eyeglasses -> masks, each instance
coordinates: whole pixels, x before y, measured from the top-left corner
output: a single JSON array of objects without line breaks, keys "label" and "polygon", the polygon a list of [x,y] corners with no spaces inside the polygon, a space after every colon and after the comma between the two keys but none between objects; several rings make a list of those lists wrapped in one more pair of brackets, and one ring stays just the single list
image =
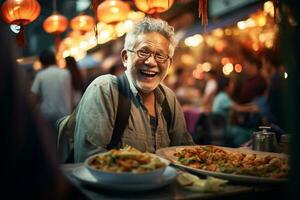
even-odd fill
[{"label": "eyeglasses", "polygon": [[147,59],[152,55],[153,55],[156,62],[159,63],[165,63],[170,57],[168,55],[160,54],[145,50],[139,50],[135,51],[127,49],[127,51],[131,52],[132,53],[136,53],[139,58],[147,60],[145,59]]}]

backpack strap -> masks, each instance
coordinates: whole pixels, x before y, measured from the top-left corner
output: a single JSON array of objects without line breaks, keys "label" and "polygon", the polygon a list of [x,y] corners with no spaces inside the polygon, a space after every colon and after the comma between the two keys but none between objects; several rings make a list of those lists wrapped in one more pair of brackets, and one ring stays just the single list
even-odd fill
[{"label": "backpack strap", "polygon": [[118,86],[119,94],[117,112],[113,131],[111,140],[109,144],[105,147],[109,150],[114,148],[117,147],[119,142],[120,142],[126,127],[127,126],[131,108],[131,99],[132,97],[129,82],[124,72],[122,75],[118,76],[117,77]]},{"label": "backpack strap", "polygon": [[[125,73],[121,74],[123,75],[117,76],[117,78],[119,94],[118,106],[117,111],[117,115],[115,121],[114,127],[111,140],[109,144],[107,145],[106,149],[109,150],[114,148],[117,147],[123,135],[125,129],[128,123],[131,107],[131,102],[132,96],[129,83]],[[170,106],[166,98],[165,98],[162,104],[162,112],[165,119],[167,123],[168,133],[169,135],[170,133],[170,127],[172,119]],[[162,86],[160,84],[159,87],[163,94],[166,96],[165,92]],[[169,137],[170,139],[170,134]]]},{"label": "backpack strap", "polygon": [[167,128],[169,137],[171,140],[170,133],[170,127],[172,120],[172,114],[169,104],[167,100],[165,91],[162,86],[163,85],[159,85],[160,90],[161,90],[165,97],[165,98],[162,104],[162,112],[165,119],[167,123]]}]

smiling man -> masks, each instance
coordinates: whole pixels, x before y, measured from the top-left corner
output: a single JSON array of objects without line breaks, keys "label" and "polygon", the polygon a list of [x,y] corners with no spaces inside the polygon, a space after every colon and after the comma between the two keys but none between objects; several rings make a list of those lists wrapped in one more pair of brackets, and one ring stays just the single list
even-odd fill
[{"label": "smiling man", "polygon": [[[153,152],[157,149],[170,146],[179,145],[188,145],[193,144],[193,140],[187,131],[182,110],[173,92],[168,88],[160,83],[166,77],[169,66],[170,67],[176,44],[173,27],[169,26],[165,21],[158,19],[146,18],[140,22],[126,35],[124,48],[121,53],[122,62],[126,68],[124,77],[128,84],[130,104],[119,109],[121,105],[119,97],[125,91],[119,91],[118,84],[120,84],[117,77],[112,75],[104,75],[97,78],[89,85],[79,104],[77,109],[74,142],[74,150],[75,162],[81,162],[92,154],[107,150],[113,139],[116,132],[122,132],[120,139],[117,143],[117,147],[121,147],[129,145],[144,152]],[[120,123],[116,123],[117,115],[129,110],[129,116],[121,123],[126,123],[125,128],[121,129],[115,130]],[[163,111],[168,107],[167,112]]]}]

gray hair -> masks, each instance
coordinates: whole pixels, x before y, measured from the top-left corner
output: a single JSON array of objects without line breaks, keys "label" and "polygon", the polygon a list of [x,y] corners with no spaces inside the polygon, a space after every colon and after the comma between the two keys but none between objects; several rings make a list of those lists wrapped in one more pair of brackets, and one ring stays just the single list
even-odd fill
[{"label": "gray hair", "polygon": [[125,43],[124,45],[125,49],[133,49],[138,35],[143,34],[154,32],[157,32],[164,36],[164,37],[170,41],[169,51],[169,55],[171,58],[174,54],[175,48],[177,44],[177,40],[176,40],[174,31],[174,27],[170,26],[166,21],[160,19],[156,19],[148,17],[145,17],[145,18],[136,24],[134,26],[126,35],[125,39]]}]

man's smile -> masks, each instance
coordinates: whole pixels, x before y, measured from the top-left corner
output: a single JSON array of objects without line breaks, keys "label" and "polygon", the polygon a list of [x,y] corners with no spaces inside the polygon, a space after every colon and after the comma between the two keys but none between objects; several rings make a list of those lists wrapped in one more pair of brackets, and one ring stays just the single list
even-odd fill
[{"label": "man's smile", "polygon": [[157,74],[158,76],[158,72],[153,71],[149,70],[145,70],[141,69],[140,71],[139,69],[140,74],[145,77],[148,78],[154,78]]}]

